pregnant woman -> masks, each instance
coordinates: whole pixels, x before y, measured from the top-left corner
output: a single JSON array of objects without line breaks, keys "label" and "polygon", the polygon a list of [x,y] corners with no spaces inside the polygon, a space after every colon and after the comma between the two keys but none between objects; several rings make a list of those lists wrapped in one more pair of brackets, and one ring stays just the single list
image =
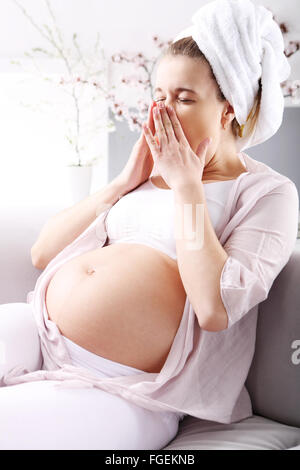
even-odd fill
[{"label": "pregnant woman", "polygon": [[[282,50],[277,50],[281,35],[268,11],[244,2],[221,0],[204,7],[193,17],[194,29],[173,42],[160,60],[156,76],[155,101],[149,108],[148,120],[122,172],[103,189],[51,218],[45,225],[32,249],[33,264],[43,271],[26,303],[0,305],[0,337],[3,353],[0,363],[0,449],[162,449],[176,436],[180,420],[186,415],[228,423],[252,416],[251,401],[244,384],[253,357],[258,303],[265,299],[274,280],[290,257],[297,234],[298,196],[294,183],[267,166],[252,159],[240,150],[266,140],[277,131],[276,116],[283,112],[281,100],[273,100],[289,70]],[[251,73],[248,53],[241,49],[237,58],[219,56],[216,48],[226,46],[228,24],[213,45],[210,41],[212,24],[222,12],[235,24],[234,17],[241,18],[241,7],[264,46],[265,32],[259,21],[260,15],[268,21],[270,46],[268,59],[278,54],[277,61],[266,60],[265,74]],[[259,71],[260,57],[241,20],[237,33],[254,50]],[[264,88],[265,75],[280,70],[271,96]],[[236,73],[234,58],[245,66],[243,78]],[[266,120],[266,110],[274,117],[274,127]],[[222,58],[228,70],[216,66]]]}]

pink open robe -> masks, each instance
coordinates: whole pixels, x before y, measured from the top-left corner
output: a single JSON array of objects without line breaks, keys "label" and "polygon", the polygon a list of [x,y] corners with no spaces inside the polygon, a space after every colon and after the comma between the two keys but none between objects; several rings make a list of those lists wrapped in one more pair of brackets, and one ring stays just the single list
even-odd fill
[{"label": "pink open robe", "polygon": [[292,181],[261,162],[256,161],[243,152],[240,156],[248,171],[240,175],[231,188],[223,216],[215,230],[219,240],[229,256],[223,268],[220,280],[220,293],[229,318],[228,329],[217,332],[208,332],[200,328],[191,304],[187,297],[181,321],[166,361],[160,373],[148,373],[109,378],[99,378],[89,371],[72,365],[58,328],[48,317],[44,299],[47,286],[54,273],[69,259],[104,245],[106,240],[105,220],[110,208],[102,212],[89,227],[51,261],[37,280],[34,290],[28,293],[27,302],[32,305],[40,337],[44,361],[43,370],[31,372],[17,368],[9,372],[2,380],[2,385],[11,385],[29,381],[46,380],[59,380],[58,387],[97,387],[110,393],[119,395],[138,405],[154,411],[177,411],[200,418],[225,423],[235,422],[253,415],[251,401],[245,383],[254,353],[258,304],[266,299],[273,282],[288,261],[293,250],[297,236],[299,201],[297,189]]}]

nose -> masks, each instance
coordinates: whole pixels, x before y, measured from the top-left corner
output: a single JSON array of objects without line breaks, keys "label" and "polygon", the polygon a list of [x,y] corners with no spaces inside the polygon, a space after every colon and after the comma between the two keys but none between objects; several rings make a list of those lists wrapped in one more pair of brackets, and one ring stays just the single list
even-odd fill
[{"label": "nose", "polygon": [[173,104],[171,99],[166,99],[164,103],[165,103],[165,107],[169,106],[170,104],[173,108],[175,107],[175,103],[174,102]]},{"label": "nose", "polygon": [[167,106],[171,106],[176,113],[177,113],[177,106],[176,99],[172,100],[171,98],[169,99],[165,99],[160,102],[164,103],[165,108],[167,108]]}]

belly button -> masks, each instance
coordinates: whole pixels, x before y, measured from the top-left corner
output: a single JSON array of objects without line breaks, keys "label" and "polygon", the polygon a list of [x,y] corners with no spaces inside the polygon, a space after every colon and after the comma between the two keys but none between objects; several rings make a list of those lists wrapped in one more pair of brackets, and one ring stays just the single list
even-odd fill
[{"label": "belly button", "polygon": [[87,274],[92,274],[96,271],[92,268],[89,268],[87,271]]}]

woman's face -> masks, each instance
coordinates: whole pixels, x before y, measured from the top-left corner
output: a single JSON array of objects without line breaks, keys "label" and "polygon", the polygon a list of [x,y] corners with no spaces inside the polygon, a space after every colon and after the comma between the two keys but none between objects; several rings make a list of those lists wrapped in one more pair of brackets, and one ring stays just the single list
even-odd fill
[{"label": "woman's face", "polygon": [[[166,56],[160,62],[157,69],[154,100],[157,102],[162,100],[167,105],[172,105],[180,122],[185,135],[194,153],[199,145],[206,137],[212,137],[213,141],[209,146],[206,157],[206,165],[218,151],[222,143],[223,155],[230,152],[234,151],[234,138],[231,133],[231,121],[235,117],[232,108],[227,101],[222,102],[218,101],[217,96],[218,85],[210,75],[210,70],[208,65],[205,60],[195,60],[185,56]],[[178,88],[187,88],[194,91],[177,90]],[[223,128],[224,123],[228,126],[225,132]]]}]

